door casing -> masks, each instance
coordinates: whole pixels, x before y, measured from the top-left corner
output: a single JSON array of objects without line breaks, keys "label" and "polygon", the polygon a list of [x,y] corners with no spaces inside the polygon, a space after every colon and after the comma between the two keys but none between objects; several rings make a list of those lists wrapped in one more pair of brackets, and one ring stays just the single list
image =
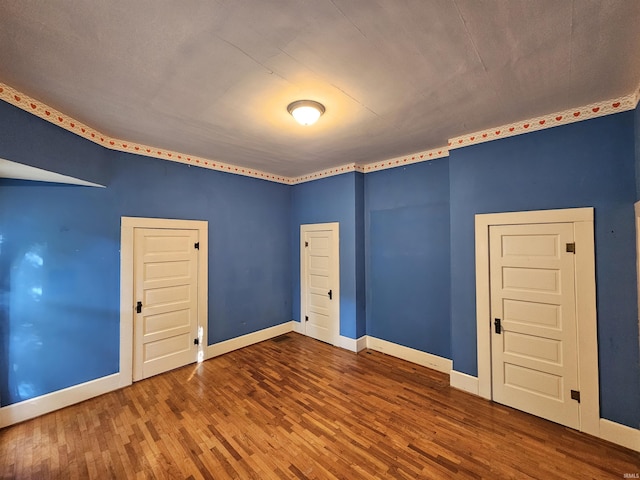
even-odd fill
[{"label": "door casing", "polygon": [[126,380],[126,384],[131,384],[133,377],[133,341],[135,310],[134,293],[134,228],[172,229],[197,230],[199,243],[198,272],[198,323],[200,331],[200,346],[198,354],[198,361],[203,360],[208,336],[208,221],[133,217],[121,217],[121,267],[120,290],[120,372]]},{"label": "door casing", "polygon": [[492,399],[491,355],[490,280],[489,249],[489,227],[495,225],[539,224],[548,223],[574,223],[576,249],[575,269],[576,279],[576,320],[578,328],[577,350],[578,354],[578,375],[581,393],[580,414],[580,430],[599,437],[600,424],[597,327],[594,229],[594,211],[592,207],[570,209],[482,214],[475,215],[476,304],[478,381],[478,394],[487,399]]},{"label": "door casing", "polygon": [[331,303],[332,309],[332,318],[334,319],[333,330],[333,339],[331,343],[335,346],[339,346],[340,324],[340,263],[339,240],[339,222],[332,222],[330,223],[308,224],[300,225],[300,303],[301,311],[300,315],[301,327],[301,332],[306,335],[306,328],[305,317],[307,310],[307,302],[305,293],[307,288],[306,279],[307,270],[304,240],[305,233],[314,231],[333,230],[333,241],[332,250],[333,254],[332,267],[333,274],[335,278],[333,292],[333,299]]}]

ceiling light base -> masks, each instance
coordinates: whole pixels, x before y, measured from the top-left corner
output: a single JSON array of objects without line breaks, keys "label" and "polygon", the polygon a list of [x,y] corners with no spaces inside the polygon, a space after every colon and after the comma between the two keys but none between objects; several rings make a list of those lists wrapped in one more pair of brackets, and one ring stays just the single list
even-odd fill
[{"label": "ceiling light base", "polygon": [[287,109],[297,122],[306,126],[314,124],[325,111],[325,107],[318,102],[310,100],[299,100],[288,105]]}]

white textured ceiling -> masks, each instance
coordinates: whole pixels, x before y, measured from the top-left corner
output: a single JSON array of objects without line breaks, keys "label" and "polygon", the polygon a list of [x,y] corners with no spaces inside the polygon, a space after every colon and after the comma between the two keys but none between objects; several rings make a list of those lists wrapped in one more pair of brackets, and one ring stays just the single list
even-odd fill
[{"label": "white textured ceiling", "polygon": [[[640,84],[640,1],[636,0],[439,0],[237,0],[233,1],[107,0],[84,1],[0,0],[0,81],[112,137],[292,177],[352,162],[369,163],[445,145],[450,137],[632,93]],[[326,113],[313,128],[298,126],[286,111],[287,104],[298,99],[314,99],[326,105]]]}]

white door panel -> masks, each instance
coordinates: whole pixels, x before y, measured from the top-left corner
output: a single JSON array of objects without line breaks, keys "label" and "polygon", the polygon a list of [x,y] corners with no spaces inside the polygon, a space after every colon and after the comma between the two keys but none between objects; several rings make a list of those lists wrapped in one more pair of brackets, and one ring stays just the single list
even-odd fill
[{"label": "white door panel", "polygon": [[309,274],[309,287],[316,289],[321,289],[327,292],[330,287],[329,278],[327,275]]},{"label": "white door panel", "polygon": [[197,310],[198,306],[198,251],[194,245],[198,240],[198,230],[150,229],[136,228],[134,235],[134,267],[135,299],[142,303],[141,313],[136,314],[134,334],[134,379],[138,380],[197,361],[197,346],[193,342],[198,336]]},{"label": "white door panel", "polygon": [[144,316],[143,334],[146,336],[173,330],[173,331],[185,328],[189,328],[192,322],[190,309],[182,309],[153,315],[149,314]]},{"label": "white door panel", "polygon": [[534,368],[527,368],[514,364],[504,363],[504,385],[518,391],[512,393],[511,397],[515,397],[514,393],[520,393],[523,397],[527,394],[532,396],[529,408],[534,409],[545,400],[545,398],[555,402],[562,402],[563,378],[560,376],[538,370]]},{"label": "white door panel", "polygon": [[511,289],[515,293],[517,291],[528,292],[560,293],[560,272],[552,267],[542,268],[502,267],[502,289]]},{"label": "white door panel", "polygon": [[144,348],[144,353],[143,358],[145,363],[168,358],[169,357],[174,357],[178,354],[189,351],[191,348],[192,339],[188,332],[176,335],[174,335],[145,343]]},{"label": "white door panel", "polygon": [[575,277],[574,254],[566,251],[566,244],[573,242],[574,236],[572,223],[510,225],[491,226],[489,231],[491,311],[492,319],[500,319],[501,331],[492,326],[492,375],[493,397],[496,401],[574,428],[579,428],[579,403],[571,398],[571,390],[578,390],[576,309],[575,302]]},{"label": "white door panel", "polygon": [[163,281],[161,280],[170,281],[179,278],[186,278],[190,277],[190,269],[191,265],[189,261],[183,260],[182,261],[162,262],[153,262],[145,263],[144,268],[144,277],[145,281]]},{"label": "white door panel", "polygon": [[306,335],[331,344],[335,343],[338,330],[339,314],[339,255],[337,246],[338,234],[337,224],[322,224],[318,225],[301,225],[301,281],[302,313],[303,330]]},{"label": "white door panel", "polygon": [[504,331],[504,353],[508,355],[521,357],[523,359],[529,359],[547,362],[551,364],[560,366],[562,362],[562,342],[559,340],[548,338],[537,337],[520,333]]},{"label": "white door panel", "polygon": [[552,329],[561,329],[561,307],[557,305],[552,305],[530,301],[515,299],[503,299],[503,319],[508,322],[535,327],[537,326]]}]

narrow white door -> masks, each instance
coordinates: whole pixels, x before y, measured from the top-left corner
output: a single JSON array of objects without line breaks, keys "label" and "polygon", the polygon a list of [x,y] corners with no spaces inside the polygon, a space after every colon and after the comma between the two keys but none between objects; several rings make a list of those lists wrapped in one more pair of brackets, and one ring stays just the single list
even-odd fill
[{"label": "narrow white door", "polygon": [[196,361],[198,348],[194,340],[198,337],[198,297],[198,250],[195,245],[198,241],[198,230],[150,229],[136,228],[134,235],[134,276],[136,311],[134,331],[134,380],[140,380]]},{"label": "narrow white door", "polygon": [[490,252],[492,377],[493,399],[498,402],[579,430],[579,401],[571,397],[579,395],[575,292],[575,255],[570,251],[574,241],[573,223],[553,223],[494,226],[490,227]]},{"label": "narrow white door", "polygon": [[318,225],[301,225],[302,253],[302,320],[305,334],[314,338],[335,345],[338,331],[339,319],[339,273],[338,250],[338,224],[320,224]]}]

